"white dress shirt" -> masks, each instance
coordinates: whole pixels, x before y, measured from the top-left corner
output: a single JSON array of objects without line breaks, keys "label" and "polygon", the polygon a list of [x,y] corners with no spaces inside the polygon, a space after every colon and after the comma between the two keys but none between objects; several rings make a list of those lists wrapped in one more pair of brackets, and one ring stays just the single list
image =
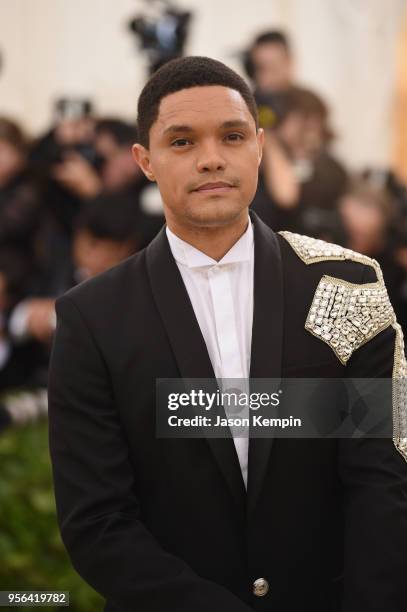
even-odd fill
[{"label": "white dress shirt", "polygon": [[[170,247],[187,290],[196,317],[205,342],[215,375],[217,379],[248,379],[250,370],[251,345],[253,310],[254,241],[252,224],[248,217],[248,226],[245,232],[219,262],[213,259],[178,237],[167,227],[166,231]],[[249,438],[233,437],[244,481],[247,488],[248,448]]]}]

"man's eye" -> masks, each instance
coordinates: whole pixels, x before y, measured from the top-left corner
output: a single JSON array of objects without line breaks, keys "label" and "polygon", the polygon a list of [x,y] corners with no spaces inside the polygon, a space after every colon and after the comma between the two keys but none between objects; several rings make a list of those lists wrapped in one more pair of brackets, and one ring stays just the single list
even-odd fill
[{"label": "man's eye", "polygon": [[231,133],[226,136],[227,140],[234,142],[243,140],[244,139],[244,135],[239,133]]},{"label": "man's eye", "polygon": [[177,147],[181,147],[186,146],[186,145],[191,143],[192,142],[184,138],[180,138],[171,142],[171,146]]}]

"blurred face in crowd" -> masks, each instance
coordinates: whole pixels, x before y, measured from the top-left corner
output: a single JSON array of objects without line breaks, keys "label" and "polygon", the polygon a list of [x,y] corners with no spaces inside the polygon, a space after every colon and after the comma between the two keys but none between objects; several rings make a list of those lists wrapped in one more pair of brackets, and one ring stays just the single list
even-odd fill
[{"label": "blurred face in crowd", "polygon": [[223,86],[201,86],[182,90],[162,98],[157,119],[151,127],[149,150],[138,144],[133,148],[135,158],[149,179],[156,180],[162,197],[167,222],[171,228],[221,227],[245,219],[256,190],[263,143],[263,130],[257,131],[254,119],[239,92]]},{"label": "blurred face in crowd", "polygon": [[111,191],[119,190],[135,180],[142,172],[135,166],[130,146],[122,146],[118,144],[110,133],[101,131],[95,138],[95,150],[104,160],[102,171],[102,177],[103,186],[106,190]]},{"label": "blurred face in crowd", "polygon": [[23,167],[25,162],[24,157],[20,151],[10,143],[7,141],[0,139],[0,187],[5,186]]},{"label": "blurred face in crowd", "polygon": [[251,56],[254,67],[254,79],[256,88],[264,92],[274,92],[286,90],[292,83],[292,62],[291,57],[284,45],[277,43],[262,43],[255,46],[251,52]]},{"label": "blurred face in crowd", "polygon": [[79,230],[75,233],[73,248],[73,254],[75,266],[80,272],[83,279],[92,277],[116,265],[135,252],[135,246],[132,241],[124,241],[120,242],[109,239],[99,238],[94,236],[86,230]]},{"label": "blurred face in crowd", "polygon": [[293,159],[313,159],[322,149],[324,145],[324,134],[323,123],[320,117],[315,114],[306,114],[296,111],[289,113],[277,128],[278,135],[286,147]]},{"label": "blurred face in crowd", "polygon": [[95,124],[94,119],[87,117],[81,117],[83,118],[71,119],[61,119],[55,128],[55,136],[58,143],[65,146],[73,146],[78,144],[91,142],[93,138]]},{"label": "blurred face in crowd", "polygon": [[369,245],[382,236],[387,227],[387,217],[380,204],[371,197],[361,197],[357,195],[350,194],[342,198],[340,205],[340,211],[344,224],[346,230],[351,240]]}]

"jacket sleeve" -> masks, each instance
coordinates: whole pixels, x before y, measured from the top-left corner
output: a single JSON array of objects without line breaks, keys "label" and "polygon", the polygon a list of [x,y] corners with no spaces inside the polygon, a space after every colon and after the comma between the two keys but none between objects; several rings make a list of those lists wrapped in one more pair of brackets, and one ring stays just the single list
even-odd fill
[{"label": "jacket sleeve", "polygon": [[68,295],[57,300],[57,326],[52,353],[49,377],[49,437],[58,519],[62,537],[74,567],[87,582],[121,612],[160,612],[164,610],[182,612],[207,612],[215,609],[224,612],[248,612],[252,610],[238,598],[220,585],[201,578],[182,560],[163,550],[142,522],[128,449],[115,405],[109,373],[101,353],[76,303]]},{"label": "jacket sleeve", "polygon": [[[395,442],[391,438],[383,439],[364,438],[339,440],[338,470],[345,489],[345,533],[344,555],[345,563],[343,612],[381,612],[386,609],[395,612],[403,612],[407,607],[407,457],[404,448],[397,449]],[[355,352],[348,363],[347,376],[355,378],[393,378],[397,372],[398,361],[404,360],[403,343],[401,330],[394,319],[394,324],[382,331]],[[404,402],[395,409],[393,419],[405,416],[407,408]],[[375,282],[376,278],[373,269],[367,268],[363,282]],[[393,427],[397,430],[399,424],[393,421]]]}]

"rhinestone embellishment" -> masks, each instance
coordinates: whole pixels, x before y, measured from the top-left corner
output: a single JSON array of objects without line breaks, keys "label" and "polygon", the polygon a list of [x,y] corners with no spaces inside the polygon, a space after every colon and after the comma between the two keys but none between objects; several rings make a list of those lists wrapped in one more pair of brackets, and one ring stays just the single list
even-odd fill
[{"label": "rhinestone embellishment", "polygon": [[305,325],[306,329],[327,343],[333,350],[344,366],[354,351],[392,323],[394,319],[394,313],[384,284],[378,283],[373,283],[358,285],[332,277],[324,275],[318,284]]},{"label": "rhinestone embellishment", "polygon": [[278,232],[285,238],[302,261],[307,265],[326,260],[351,260],[373,267],[376,273],[377,282],[361,285],[357,285],[329,276],[323,276],[317,288],[305,325],[306,329],[327,343],[334,351],[341,362],[345,365],[354,351],[390,325],[394,328],[396,335],[392,381],[393,429],[393,443],[407,463],[407,363],[405,355],[403,333],[397,321],[386,290],[381,269],[376,260],[346,248],[317,239],[286,231]]},{"label": "rhinestone embellishment", "polygon": [[326,260],[350,260],[362,263],[370,266],[375,269],[378,281],[383,282],[383,277],[381,269],[377,261],[369,257],[338,245],[329,243],[325,241],[311,237],[287,231],[277,232],[286,239],[296,253],[305,264],[310,264]]},{"label": "rhinestone embellishment", "polygon": [[392,325],[396,332],[396,341],[392,379],[393,407],[393,441],[397,449],[407,462],[407,364],[405,355],[403,334],[400,326],[396,321]]}]

